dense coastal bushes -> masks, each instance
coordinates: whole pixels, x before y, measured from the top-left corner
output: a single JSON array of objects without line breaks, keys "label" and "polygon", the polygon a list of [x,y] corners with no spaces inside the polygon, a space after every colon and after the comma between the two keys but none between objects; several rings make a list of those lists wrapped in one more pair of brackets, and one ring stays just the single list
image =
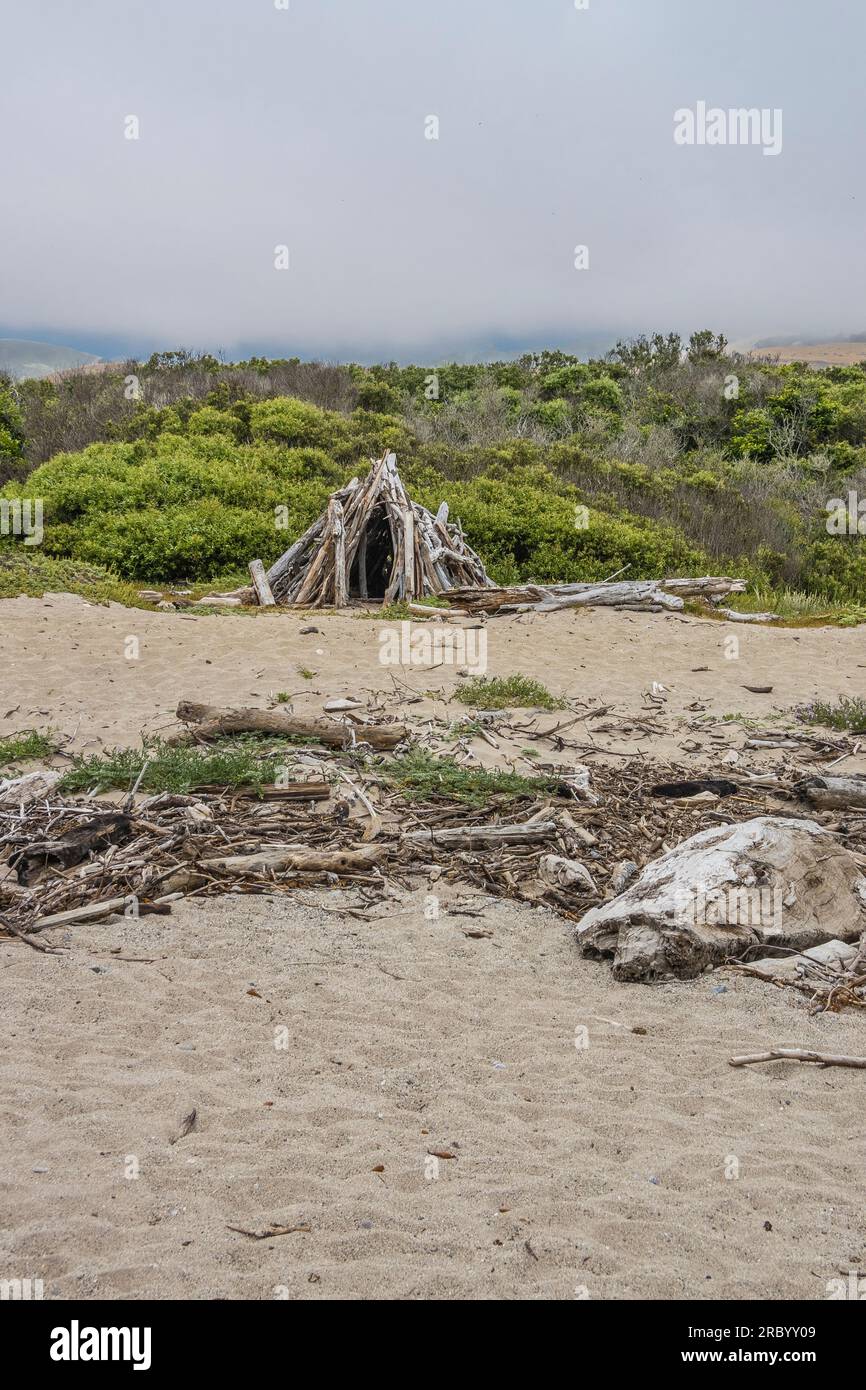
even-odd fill
[{"label": "dense coastal bushes", "polygon": [[556,351],[485,365],[343,367],[257,360],[234,366],[177,352],[115,369],[0,386],[1,495],[44,499],[44,554],[103,566],[124,579],[139,581],[209,580],[235,570],[254,554],[271,562],[321,509],[328,494],[387,446],[397,451],[403,477],[417,498],[434,508],[445,497],[494,575],[501,580],[601,578],[626,565],[631,578],[714,568],[747,574],[765,587],[787,585],[840,602],[861,599],[866,587],[865,545],[859,536],[827,534],[827,501],[854,492],[866,497],[866,371],[854,366],[816,372],[728,355],[724,339],[702,332],[683,345],[674,334],[622,344],[604,361],[584,363]]}]

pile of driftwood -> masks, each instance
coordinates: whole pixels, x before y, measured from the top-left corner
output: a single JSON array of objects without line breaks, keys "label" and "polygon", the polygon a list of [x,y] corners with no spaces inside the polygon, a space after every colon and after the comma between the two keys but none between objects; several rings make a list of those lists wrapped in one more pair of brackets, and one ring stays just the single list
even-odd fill
[{"label": "pile of driftwood", "polygon": [[398,473],[395,454],[387,451],[372,467],[362,483],[356,477],[330,497],[326,510],[266,573],[260,559],[249,564],[254,594],[236,594],[266,606],[281,604],[299,607],[344,607],[353,599],[381,598],[384,603],[444,593],[455,586],[485,586],[491,583],[480,559],[465,541],[461,525],[448,524],[448,503],[442,503],[435,516],[420,504],[412,502]]},{"label": "pile of driftwood", "polygon": [[[367,723],[343,709],[344,722],[310,719],[276,710],[223,710],[182,701],[177,714],[195,738],[206,741],[249,732],[308,737],[316,746],[296,749],[302,776],[263,788],[200,787],[183,794],[144,795],[136,785],[122,803],[58,794],[56,772],[29,774],[0,789],[0,930],[44,952],[63,948],[52,930],[118,913],[134,917],[167,912],[181,896],[291,892],[315,886],[342,889],[339,910],[366,918],[423,880],[474,886],[491,895],[549,906],[573,922],[582,947],[610,958],[620,979],[647,979],[691,974],[724,962],[804,952],[831,939],[852,941],[860,930],[862,870],[866,861],[866,802],[866,779],[817,776],[768,787],[762,781],[694,780],[692,772],[633,758],[614,768],[545,767],[546,788],[493,796],[479,809],[430,793],[423,802],[406,798],[387,755],[406,741],[408,730],[396,720]],[[740,922],[697,922],[678,913],[676,888],[719,886],[732,864],[743,882],[763,882],[772,869],[788,896],[783,930],[740,930]],[[862,967],[855,952],[845,982],[835,981],[825,1007],[863,1001]],[[564,732],[557,723],[547,736],[555,749]],[[817,963],[806,955],[804,977]]]},{"label": "pile of driftwood", "polygon": [[807,996],[811,1012],[837,1011],[844,1007],[866,1008],[866,936],[853,943],[835,939],[800,952],[792,951],[788,954],[734,963],[733,968],[740,972],[769,982],[781,988],[790,988]]},{"label": "pile of driftwood", "polygon": [[[732,593],[745,592],[747,581],[708,576],[700,578],[677,578],[658,580],[611,581],[542,585],[530,583],[502,588],[453,588],[447,595],[448,602],[469,613],[517,613],[531,611],[546,613],[574,607],[601,606],[646,612],[682,611],[685,598],[707,599],[715,603]],[[750,620],[757,615],[745,614],[735,616]]]}]

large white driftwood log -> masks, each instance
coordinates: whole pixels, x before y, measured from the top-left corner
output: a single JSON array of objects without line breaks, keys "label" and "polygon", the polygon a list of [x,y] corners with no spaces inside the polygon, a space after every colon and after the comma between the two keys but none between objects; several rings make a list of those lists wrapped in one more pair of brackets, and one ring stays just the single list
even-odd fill
[{"label": "large white driftwood log", "polygon": [[649,980],[677,976],[688,979],[757,943],[803,950],[834,938],[846,941],[858,937],[864,926],[866,880],[854,857],[813,821],[780,817],[760,817],[737,824],[718,826],[695,835],[648,865],[623,893],[585,914],[574,931],[584,954],[613,958],[613,975],[620,980]]}]

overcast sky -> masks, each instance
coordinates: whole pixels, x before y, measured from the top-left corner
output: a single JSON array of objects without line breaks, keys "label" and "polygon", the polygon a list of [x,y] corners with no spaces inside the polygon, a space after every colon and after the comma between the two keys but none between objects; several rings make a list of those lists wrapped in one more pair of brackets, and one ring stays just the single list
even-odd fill
[{"label": "overcast sky", "polygon": [[[582,11],[570,0],[291,0],[134,0],[0,0],[2,172],[0,179],[0,336],[44,337],[97,351],[182,345],[234,353],[254,347],[332,358],[472,356],[544,344],[569,346],[625,332],[712,327],[734,338],[866,331],[863,218],[866,210],[866,7],[861,0],[594,0]],[[674,112],[701,103],[782,111],[782,152],[767,156],[760,145],[677,145]],[[575,269],[575,246],[589,247],[589,269]],[[277,246],[288,246],[289,270],[274,268]],[[139,139],[126,139],[129,115],[139,122]],[[438,118],[438,139],[427,139],[430,115]]]}]

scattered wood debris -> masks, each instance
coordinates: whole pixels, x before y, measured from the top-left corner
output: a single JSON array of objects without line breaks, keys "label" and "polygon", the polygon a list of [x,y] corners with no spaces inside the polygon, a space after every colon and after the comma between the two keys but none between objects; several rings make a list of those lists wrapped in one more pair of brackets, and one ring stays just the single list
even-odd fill
[{"label": "scattered wood debris", "polygon": [[[490,793],[483,805],[465,804],[435,793],[435,780],[418,800],[400,788],[384,756],[416,739],[457,763],[475,761],[465,734],[450,738],[446,720],[410,727],[387,714],[387,701],[340,698],[323,718],[300,717],[285,709],[226,710],[182,700],[177,713],[195,740],[255,732],[317,741],[291,754],[291,781],[268,787],[199,787],[186,794],[131,792],[119,807],[94,797],[58,795],[55,780],[17,779],[0,812],[0,932],[50,955],[59,941],[41,933],[110,917],[168,913],[181,896],[293,893],[317,887],[341,890],[339,904],[326,908],[364,921],[417,888],[419,879],[549,907],[579,926],[581,945],[614,957],[614,974],[623,979],[684,975],[726,963],[775,985],[789,982],[817,1008],[863,1007],[866,967],[817,958],[811,947],[829,937],[852,941],[863,927],[857,886],[866,867],[866,814],[858,778],[807,775],[795,762],[777,772],[732,780],[700,777],[681,767],[600,747],[597,732],[663,732],[657,712],[618,719],[609,705],[580,710],[546,728],[538,716],[495,711],[476,721],[503,737],[548,744],[555,752],[549,762],[535,757],[526,790]],[[708,890],[730,881],[744,887],[798,887],[797,905],[785,907],[786,930],[760,932],[720,918],[695,935],[674,917],[647,910],[647,887],[654,885],[656,909],[682,874],[666,879],[672,855],[687,868],[694,835],[731,848],[738,872],[758,863],[760,873],[703,883]],[[775,865],[744,823],[796,827],[797,846]],[[812,732],[794,741],[799,758],[845,756],[846,739]],[[616,752],[616,766],[558,763],[565,748],[583,754]],[[768,973],[753,957],[759,944],[766,959],[786,947],[797,966]],[[820,820],[773,820],[791,806]]]}]

